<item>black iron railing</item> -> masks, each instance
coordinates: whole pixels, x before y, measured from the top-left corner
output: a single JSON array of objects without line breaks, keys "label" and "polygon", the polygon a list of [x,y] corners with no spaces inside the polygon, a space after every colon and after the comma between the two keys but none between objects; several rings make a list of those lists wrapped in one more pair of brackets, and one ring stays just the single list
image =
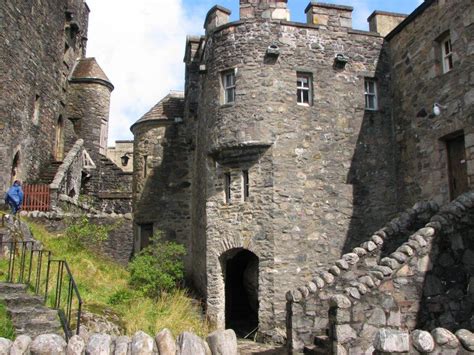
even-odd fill
[{"label": "black iron railing", "polygon": [[[37,295],[43,296],[45,304],[51,308],[57,310],[67,339],[68,339],[74,334],[79,334],[82,308],[83,303],[76,283],[72,274],[69,266],[65,260],[61,260],[53,259],[50,251],[44,249],[36,241],[6,241],[0,240],[0,270],[4,270],[6,282],[11,283],[15,283],[26,284],[30,290]],[[2,216],[2,227],[4,224],[4,219]]]}]

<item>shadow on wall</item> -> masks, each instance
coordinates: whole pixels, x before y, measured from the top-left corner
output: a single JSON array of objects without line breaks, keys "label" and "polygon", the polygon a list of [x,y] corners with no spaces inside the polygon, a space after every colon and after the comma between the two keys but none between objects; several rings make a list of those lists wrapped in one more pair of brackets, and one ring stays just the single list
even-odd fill
[{"label": "shadow on wall", "polygon": [[430,331],[438,327],[442,327],[454,332],[460,329],[474,329],[474,213],[472,212],[453,228],[445,230],[436,237],[430,256],[430,264],[427,266],[428,270],[425,276],[420,307],[417,317],[417,329],[422,329]]},{"label": "shadow on wall", "polygon": [[371,99],[366,97],[366,106],[369,104],[373,109],[365,109],[363,118],[360,127],[352,127],[356,131],[360,129],[355,145],[355,149],[346,183],[353,185],[353,212],[344,247],[341,255],[349,252],[363,242],[369,240],[370,236],[392,218],[397,211],[396,164],[395,160],[396,148],[394,144],[393,129],[390,108],[390,92],[389,83],[385,76],[389,69],[389,62],[387,49],[383,48],[381,52],[376,70],[375,78],[359,78],[364,82],[364,86],[359,89],[367,91],[366,82],[374,82],[378,98],[367,103]]},{"label": "shadow on wall", "polygon": [[189,205],[191,190],[189,163],[188,159],[192,153],[187,146],[183,125],[173,124],[167,126],[161,142],[149,142],[154,145],[153,150],[153,158],[146,156],[138,157],[143,160],[140,165],[142,169],[139,173],[146,177],[140,197],[136,202],[135,211],[135,218],[137,224],[154,223],[154,229],[162,231],[164,239],[176,241],[184,245],[188,243],[187,237],[190,233],[189,228],[190,222]]}]

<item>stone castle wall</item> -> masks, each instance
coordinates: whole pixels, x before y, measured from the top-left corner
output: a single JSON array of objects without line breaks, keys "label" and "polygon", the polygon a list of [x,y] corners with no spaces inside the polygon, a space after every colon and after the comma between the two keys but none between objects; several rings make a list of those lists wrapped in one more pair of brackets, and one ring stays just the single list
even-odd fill
[{"label": "stone castle wall", "polygon": [[[285,308],[284,294],[275,290],[290,289],[311,276],[311,270],[338,259],[342,253],[381,225],[396,211],[394,189],[390,111],[388,105],[388,89],[385,76],[387,57],[381,52],[383,39],[376,34],[337,28],[290,23],[266,22],[257,19],[220,26],[207,37],[203,55],[207,70],[201,81],[195,172],[196,181],[194,195],[196,199],[193,220],[193,247],[199,247],[196,262],[200,266],[205,262],[209,275],[206,288],[209,312],[218,324],[222,322],[224,282],[221,275],[221,254],[231,248],[248,248],[260,257],[260,328],[263,332],[278,327],[284,330]],[[313,78],[314,103],[310,108],[296,104],[296,72],[310,73]],[[376,77],[380,85],[380,109],[377,113],[364,111],[364,77]],[[236,69],[236,102],[232,105],[221,105],[221,72]],[[232,193],[236,199],[230,204],[225,204],[223,187],[224,173],[232,174]],[[242,203],[241,170],[249,170],[251,198]],[[344,70],[333,69],[334,59],[339,52],[351,59]],[[266,57],[267,47],[274,42],[281,49],[278,59]],[[202,279],[195,282],[202,286],[206,281]],[[202,252],[207,252],[205,261]]]},{"label": "stone castle wall", "polygon": [[[18,177],[23,180],[33,180],[38,177],[41,168],[52,160],[55,141],[55,129],[59,116],[62,115],[65,123],[65,139],[74,135],[72,125],[66,118],[65,113],[67,79],[75,61],[85,50],[85,42],[81,39],[87,37],[88,14],[89,10],[86,4],[81,0],[53,2],[21,2],[7,0],[0,3],[0,13],[2,20],[0,35],[0,79],[2,86],[0,101],[0,133],[3,137],[0,146],[0,190],[5,189],[10,183],[10,176],[13,159],[16,153],[20,151],[20,165]],[[72,22],[77,23],[78,32],[70,39],[65,29],[70,28]],[[36,98],[38,115],[34,115]],[[70,49],[65,51],[66,42]],[[76,139],[71,139],[70,144],[74,143]]]},{"label": "stone castle wall", "polygon": [[[474,112],[474,79],[473,24],[472,3],[466,0],[452,2],[446,1],[435,1],[414,21],[405,26],[403,30],[389,38],[393,100],[392,104],[395,127],[399,204],[406,207],[421,199],[433,198],[439,203],[444,203],[450,200],[448,177],[448,165],[445,138],[454,133],[462,131],[465,135],[466,155],[466,162],[471,188],[473,183],[474,163],[472,155]],[[453,69],[443,75],[442,70],[440,40],[449,31],[453,49]],[[446,106],[438,117],[430,117],[434,103]],[[424,109],[429,116],[417,114]]]}]

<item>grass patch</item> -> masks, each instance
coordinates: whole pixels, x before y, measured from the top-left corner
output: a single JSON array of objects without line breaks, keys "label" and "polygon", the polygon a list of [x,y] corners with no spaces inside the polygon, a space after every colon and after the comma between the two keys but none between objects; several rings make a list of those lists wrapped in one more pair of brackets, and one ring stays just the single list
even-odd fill
[{"label": "grass patch", "polygon": [[209,326],[202,318],[199,308],[183,289],[161,294],[159,298],[152,299],[133,289],[129,285],[130,274],[126,268],[73,242],[63,234],[51,234],[42,226],[32,222],[28,222],[36,240],[41,241],[46,249],[50,250],[55,258],[66,259],[70,267],[84,303],[84,308],[90,312],[102,315],[113,313],[119,317],[121,326],[127,335],[131,335],[138,330],[142,330],[152,335],[166,327],[176,336],[183,331],[191,331],[201,336],[207,335],[210,330]]},{"label": "grass patch", "polygon": [[12,340],[14,340],[15,336],[15,330],[13,326],[12,322],[7,312],[6,306],[1,301],[0,303],[0,337],[6,338]]}]

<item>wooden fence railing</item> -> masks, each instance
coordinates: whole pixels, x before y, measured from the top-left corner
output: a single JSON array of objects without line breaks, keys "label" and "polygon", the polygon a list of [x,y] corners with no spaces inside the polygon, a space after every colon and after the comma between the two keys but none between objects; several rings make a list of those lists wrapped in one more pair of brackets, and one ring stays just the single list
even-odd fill
[{"label": "wooden fence railing", "polygon": [[50,198],[50,190],[49,185],[37,184],[28,185],[27,183],[23,185],[24,198],[22,206],[22,209],[26,211],[49,211],[51,199]]}]

